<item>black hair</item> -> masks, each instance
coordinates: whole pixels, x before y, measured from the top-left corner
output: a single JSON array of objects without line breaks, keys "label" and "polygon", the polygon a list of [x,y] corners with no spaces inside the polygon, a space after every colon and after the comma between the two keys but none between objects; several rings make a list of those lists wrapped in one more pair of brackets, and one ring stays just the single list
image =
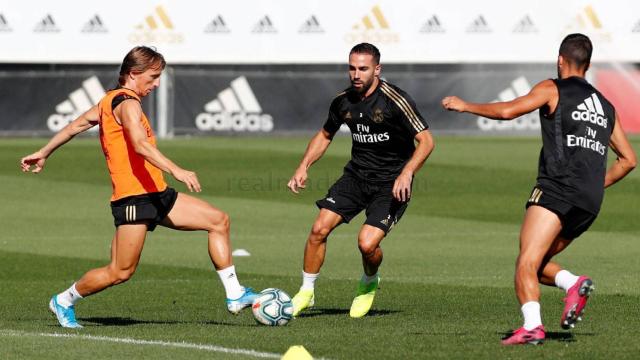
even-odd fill
[{"label": "black hair", "polygon": [[590,63],[593,47],[591,41],[586,35],[578,33],[570,34],[565,37],[560,45],[559,54],[579,68],[584,69],[588,68]]},{"label": "black hair", "polygon": [[369,43],[361,43],[356,45],[351,49],[350,54],[367,54],[373,56],[374,62],[377,64],[381,63],[380,62],[380,53],[377,47]]}]

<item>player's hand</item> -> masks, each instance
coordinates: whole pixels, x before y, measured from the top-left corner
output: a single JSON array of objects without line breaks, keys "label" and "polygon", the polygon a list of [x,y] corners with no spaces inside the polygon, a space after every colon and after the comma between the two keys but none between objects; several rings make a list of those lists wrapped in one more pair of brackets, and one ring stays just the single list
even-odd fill
[{"label": "player's hand", "polygon": [[395,199],[399,201],[404,202],[409,201],[411,194],[411,186],[413,178],[412,174],[402,172],[396,179],[393,186],[392,193]]},{"label": "player's hand", "polygon": [[442,106],[447,110],[460,112],[464,112],[466,107],[466,102],[459,98],[455,96],[449,96],[442,99]]},{"label": "player's hand", "polygon": [[[39,151],[24,157],[20,161],[20,165],[23,172],[27,172],[38,173],[42,171],[44,167],[46,161],[46,157]],[[31,166],[34,166],[32,170]]]},{"label": "player's hand", "polygon": [[304,189],[306,186],[307,172],[305,168],[298,168],[292,177],[289,181],[287,185],[290,190],[294,193],[297,194],[299,193],[298,189]]},{"label": "player's hand", "polygon": [[185,184],[190,192],[201,192],[201,187],[195,172],[190,171],[182,169],[178,169],[173,171],[172,175],[173,175],[175,179]]}]

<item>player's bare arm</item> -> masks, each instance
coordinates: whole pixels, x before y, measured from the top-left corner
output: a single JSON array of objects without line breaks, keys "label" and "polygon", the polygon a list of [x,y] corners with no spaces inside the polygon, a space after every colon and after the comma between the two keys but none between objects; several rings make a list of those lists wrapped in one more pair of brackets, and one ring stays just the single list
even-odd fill
[{"label": "player's bare arm", "polygon": [[114,111],[116,117],[121,123],[124,129],[124,133],[133,145],[135,152],[145,158],[149,163],[170,174],[177,180],[185,184],[190,191],[200,192],[201,188],[195,172],[182,169],[165,156],[153,145],[148,141],[146,131],[140,121],[142,114],[142,110],[139,102],[135,100],[131,99],[123,101]]},{"label": "player's bare arm", "polygon": [[333,135],[328,132],[324,129],[321,129],[311,140],[308,145],[302,160],[291,179],[289,181],[287,186],[292,192],[297,194],[300,188],[305,188],[305,185],[307,177],[307,171],[310,166],[319,159],[320,159],[332,141]]},{"label": "player's bare arm", "polygon": [[415,137],[417,144],[416,148],[412,156],[404,167],[400,175],[396,179],[392,190],[394,198],[400,201],[408,201],[411,195],[411,185],[414,175],[422,166],[433,150],[435,145],[432,135],[427,129],[418,133]]},{"label": "player's bare arm", "polygon": [[442,101],[442,105],[446,110],[461,112],[465,112],[497,120],[510,120],[531,112],[540,108],[546,105],[553,111],[558,102],[558,93],[557,88],[552,80],[544,80],[536,85],[528,94],[507,102],[485,103],[473,103],[467,102],[455,96],[451,96],[445,97]]},{"label": "player's bare arm", "polygon": [[617,158],[607,171],[605,178],[605,188],[614,184],[624,177],[636,167],[637,163],[636,155],[630,143],[629,142],[616,114],[614,130],[613,131],[610,138],[610,146],[617,156]]},{"label": "player's bare arm", "polygon": [[79,134],[93,127],[98,123],[99,115],[97,106],[93,106],[88,110],[66,126],[52,137],[50,141],[42,148],[36,152],[22,158],[20,162],[21,166],[23,172],[29,172],[38,173],[43,170],[46,160],[55,150],[69,141],[78,134]]}]

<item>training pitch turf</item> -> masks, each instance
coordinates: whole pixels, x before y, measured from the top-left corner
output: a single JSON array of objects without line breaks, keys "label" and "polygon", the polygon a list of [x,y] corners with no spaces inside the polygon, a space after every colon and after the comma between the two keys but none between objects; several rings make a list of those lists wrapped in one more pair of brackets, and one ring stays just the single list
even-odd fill
[{"label": "training pitch turf", "polygon": [[[586,309],[585,320],[569,333],[559,327],[563,294],[556,288],[543,288],[541,303],[548,337],[544,346],[502,347],[499,340],[506,332],[521,325],[519,307],[513,293],[512,278],[524,205],[534,184],[540,143],[539,138],[436,137],[436,150],[415,179],[413,198],[406,215],[383,243],[385,259],[381,268],[381,286],[371,313],[363,319],[349,319],[348,310],[362,269],[355,237],[363,219],[362,215],[337,229],[329,238],[327,256],[316,290],[316,307],[283,327],[257,326],[248,309],[236,317],[226,313],[223,289],[207,257],[205,233],[181,232],[159,228],[148,236],[138,271],[131,281],[84,300],[77,307],[78,319],[86,328],[75,331],[60,328],[46,307],[51,295],[66,288],[89,268],[106,264],[114,228],[108,203],[111,187],[97,138],[76,139],[57,151],[41,175],[20,173],[17,160],[46,143],[44,139],[0,139],[0,180],[2,187],[0,214],[0,358],[17,359],[64,358],[244,359],[280,356],[292,345],[303,345],[314,357],[334,359],[494,358],[599,359],[637,358],[640,353],[640,281],[637,274],[640,249],[640,170],[607,191],[603,209],[592,229],[576,241],[558,260],[570,270],[593,277],[597,289]],[[204,189],[198,196],[231,214],[233,247],[248,250],[252,256],[234,258],[241,282],[259,289],[278,286],[293,295],[299,286],[304,242],[317,211],[313,202],[323,196],[329,185],[339,176],[349,156],[349,138],[337,138],[323,159],[311,168],[308,188],[298,197],[287,192],[285,185],[303,154],[308,138],[183,138],[159,143],[161,150],[183,167],[196,171]],[[632,139],[636,150],[640,149],[640,138]],[[170,181],[181,192],[185,187]]]}]

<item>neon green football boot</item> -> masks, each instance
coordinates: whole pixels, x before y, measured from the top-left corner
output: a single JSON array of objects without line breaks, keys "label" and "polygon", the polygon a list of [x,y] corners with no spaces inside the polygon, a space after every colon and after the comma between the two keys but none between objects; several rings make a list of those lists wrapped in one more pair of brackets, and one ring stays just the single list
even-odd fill
[{"label": "neon green football boot", "polygon": [[314,289],[303,289],[301,288],[297,294],[292,298],[293,308],[293,314],[294,318],[304,310],[313,306],[314,304]]},{"label": "neon green football boot", "polygon": [[363,283],[362,280],[359,282],[356,296],[353,301],[350,311],[350,317],[355,318],[359,318],[365,316],[369,311],[373,303],[374,297],[380,281],[380,279],[377,275],[375,280],[368,284]]}]

